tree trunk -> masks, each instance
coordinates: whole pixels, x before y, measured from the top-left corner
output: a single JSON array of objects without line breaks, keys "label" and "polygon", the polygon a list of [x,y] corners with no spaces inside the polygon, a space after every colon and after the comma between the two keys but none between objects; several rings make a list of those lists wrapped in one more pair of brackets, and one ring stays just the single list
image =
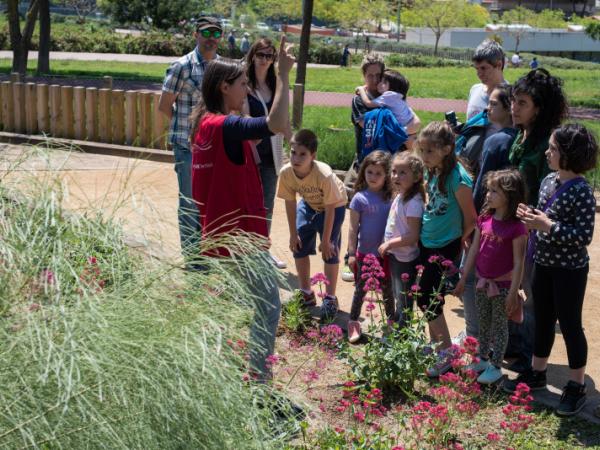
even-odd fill
[{"label": "tree trunk", "polygon": [[40,25],[39,38],[38,64],[37,69],[38,74],[50,73],[50,62],[49,57],[50,47],[51,23],[49,5],[49,0],[38,0],[39,4],[39,21]]},{"label": "tree trunk", "polygon": [[9,34],[13,56],[12,71],[25,75],[27,67],[28,53],[30,46],[32,36],[37,18],[39,6],[38,0],[31,0],[26,16],[26,21],[22,33],[20,27],[20,20],[18,10],[18,0],[7,0],[7,13],[9,25]]},{"label": "tree trunk", "polygon": [[438,47],[439,41],[441,37],[441,33],[437,32],[435,32],[435,41],[434,52],[434,56],[437,56],[438,51]]},{"label": "tree trunk", "polygon": [[304,89],[306,74],[306,68],[308,57],[308,53],[310,42],[310,37],[313,9],[313,0],[303,0],[303,20],[300,41],[300,45],[297,63],[297,69],[294,90],[293,114],[292,123],[295,128],[299,128],[302,122],[302,118],[304,98]]}]

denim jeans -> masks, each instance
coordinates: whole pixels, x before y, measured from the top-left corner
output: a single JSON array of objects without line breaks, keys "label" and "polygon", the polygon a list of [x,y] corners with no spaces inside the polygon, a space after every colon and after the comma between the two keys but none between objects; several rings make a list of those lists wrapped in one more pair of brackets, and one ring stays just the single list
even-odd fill
[{"label": "denim jeans", "polygon": [[[406,326],[410,318],[407,314],[407,311],[413,312],[413,298],[407,295],[412,285],[415,281],[417,259],[410,262],[406,262],[398,261],[394,255],[390,254],[389,257],[391,283],[393,294],[396,304],[395,320],[399,323],[400,327]],[[407,273],[409,277],[408,281],[404,282],[401,277],[403,273]]]},{"label": "denim jeans", "polygon": [[[461,275],[466,277],[464,291],[461,300],[463,302],[464,314],[467,335],[477,338],[479,337],[479,317],[478,304],[476,298],[476,285],[475,268],[470,273]],[[463,251],[460,266],[461,270],[463,268],[466,262],[467,255],[468,251]]]},{"label": "denim jeans", "polygon": [[271,370],[266,364],[266,358],[274,353],[276,333],[280,315],[281,305],[278,286],[275,278],[252,277],[248,281],[250,286],[253,286],[253,292],[257,297],[255,304],[254,318],[250,330],[249,348],[250,356],[250,366],[252,370],[258,377],[262,381],[270,379]]},{"label": "denim jeans", "polygon": [[267,211],[267,223],[269,234],[270,234],[273,211],[278,177],[274,167],[265,166],[261,164],[258,165],[263,191],[264,205]]},{"label": "denim jeans", "polygon": [[199,212],[198,208],[192,199],[191,166],[192,168],[192,155],[189,149],[176,144],[174,144],[173,148],[175,159],[175,170],[177,174],[179,191],[178,218],[181,248],[184,257],[192,257],[199,246],[201,230]]}]

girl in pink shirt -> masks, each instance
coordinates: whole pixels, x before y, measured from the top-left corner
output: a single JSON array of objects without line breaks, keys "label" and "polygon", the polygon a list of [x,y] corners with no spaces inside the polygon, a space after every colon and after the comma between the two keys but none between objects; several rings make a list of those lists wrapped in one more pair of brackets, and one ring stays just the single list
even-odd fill
[{"label": "girl in pink shirt", "polygon": [[[508,318],[519,306],[519,296],[518,291],[521,284],[527,240],[527,230],[524,224],[516,217],[517,207],[525,198],[525,183],[520,171],[512,170],[490,171],[486,178],[487,194],[482,213],[478,220],[473,239],[464,268],[463,273],[469,273],[475,265],[477,278],[476,291],[479,313],[480,330],[479,335],[479,362],[468,367],[481,373],[476,381],[483,384],[492,384],[502,379],[501,365],[508,341]],[[464,290],[466,277],[462,276],[453,293],[459,297]],[[490,361],[489,354],[493,348],[493,356]]]}]

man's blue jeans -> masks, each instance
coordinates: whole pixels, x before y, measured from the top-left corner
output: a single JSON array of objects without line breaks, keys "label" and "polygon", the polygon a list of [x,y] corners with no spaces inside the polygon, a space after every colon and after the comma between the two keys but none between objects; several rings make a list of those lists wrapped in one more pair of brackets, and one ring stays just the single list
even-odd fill
[{"label": "man's blue jeans", "polygon": [[177,174],[179,191],[178,218],[181,248],[183,256],[187,258],[192,257],[197,251],[199,247],[201,230],[199,212],[198,207],[192,199],[191,169],[192,165],[192,155],[189,149],[174,143],[173,149],[175,158],[175,170]]}]

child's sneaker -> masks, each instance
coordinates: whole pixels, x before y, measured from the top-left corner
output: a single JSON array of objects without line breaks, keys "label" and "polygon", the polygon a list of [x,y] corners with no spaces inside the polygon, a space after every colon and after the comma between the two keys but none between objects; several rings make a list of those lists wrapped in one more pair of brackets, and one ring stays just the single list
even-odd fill
[{"label": "child's sneaker", "polygon": [[321,320],[329,320],[334,318],[338,310],[338,302],[337,297],[327,294],[323,299],[321,307]]},{"label": "child's sneaker", "polygon": [[302,301],[302,305],[305,307],[312,307],[316,305],[316,300],[315,293],[311,290],[310,294],[305,292],[304,291],[300,289],[296,291],[301,294]]},{"label": "child's sneaker", "polygon": [[347,264],[345,264],[343,268],[341,277],[343,281],[350,282],[354,282],[355,280],[354,274],[353,272]]},{"label": "child's sneaker", "polygon": [[564,388],[558,407],[556,409],[556,414],[560,416],[572,416],[579,412],[583,407],[586,401],[586,385],[577,383],[577,382],[570,380]]},{"label": "child's sneaker", "polygon": [[490,365],[489,361],[488,360],[480,359],[479,363],[474,363],[470,364],[465,367],[466,370],[472,370],[478,373],[481,373],[485,371]]},{"label": "child's sneaker", "polygon": [[361,325],[359,321],[354,321],[350,320],[348,323],[348,331],[347,329],[348,337],[348,341],[353,344],[359,341],[361,337]]},{"label": "child's sneaker", "polygon": [[274,265],[279,269],[285,269],[287,268],[287,264],[283,261],[278,258],[278,257],[271,253],[269,253],[269,255]]},{"label": "child's sneaker", "polygon": [[542,371],[538,371],[531,369],[519,375],[516,379],[512,380],[505,380],[503,386],[503,390],[508,393],[512,393],[515,392],[518,384],[523,383],[529,386],[532,391],[545,389],[547,385],[546,374],[546,370]]},{"label": "child's sneaker", "polygon": [[503,377],[501,369],[497,367],[492,364],[488,363],[488,366],[481,375],[477,378],[477,382],[488,385],[493,384],[499,381]]},{"label": "child's sneaker", "polygon": [[426,372],[427,376],[431,378],[436,378],[444,374],[449,371],[452,367],[452,362],[454,355],[451,351],[447,350],[439,352],[438,357],[438,362],[432,367],[427,369]]}]

